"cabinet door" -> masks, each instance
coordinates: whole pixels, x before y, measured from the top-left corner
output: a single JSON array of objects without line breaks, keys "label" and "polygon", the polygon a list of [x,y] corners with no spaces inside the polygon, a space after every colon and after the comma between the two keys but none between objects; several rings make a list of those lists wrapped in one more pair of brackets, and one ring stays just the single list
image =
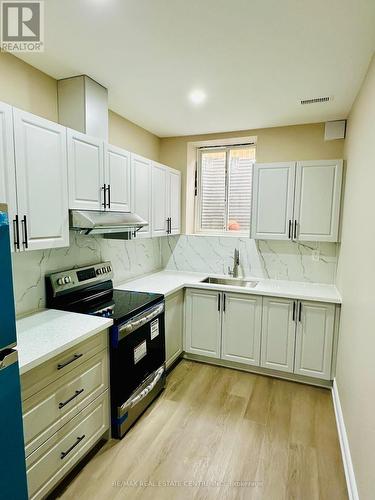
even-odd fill
[{"label": "cabinet door", "polygon": [[221,292],[207,290],[189,289],[186,291],[185,304],[185,351],[191,353],[216,358],[220,358],[221,329],[221,310],[222,296]]},{"label": "cabinet door", "polygon": [[274,298],[269,298],[263,297],[263,304],[262,329],[261,356],[261,366],[280,371],[293,372],[295,340],[295,321],[293,321],[293,311],[296,307],[296,302],[290,299]]},{"label": "cabinet door", "polygon": [[166,298],[165,305],[165,324],[166,346],[166,364],[167,368],[177,359],[182,352],[183,348],[183,315],[184,293],[182,290]]},{"label": "cabinet door", "polygon": [[132,197],[132,211],[148,222],[148,226],[144,227],[136,233],[138,237],[151,237],[151,161],[139,155],[131,154],[131,168],[132,190],[131,199]]},{"label": "cabinet door", "polygon": [[290,239],[290,227],[293,216],[294,188],[295,178],[295,162],[291,163],[255,164],[253,174],[253,188],[251,237],[255,239],[276,239],[285,240]]},{"label": "cabinet door", "polygon": [[328,161],[306,161],[297,163],[295,204],[294,217],[297,223],[297,239],[307,241],[325,241],[334,242],[338,241],[338,235],[340,208],[342,177],[342,160],[330,160]]},{"label": "cabinet door", "polygon": [[67,129],[68,151],[69,191],[69,208],[83,210],[104,210],[104,169],[103,165],[104,157],[103,149],[104,145],[101,139],[95,138],[71,129]]},{"label": "cabinet door", "polygon": [[330,304],[306,301],[301,301],[299,304],[296,340],[295,363],[295,373],[311,377],[315,377],[327,380],[331,380],[331,367],[334,327],[335,305]]},{"label": "cabinet door", "polygon": [[0,103],[0,203],[6,203],[8,207],[9,224],[11,240],[11,247],[12,251],[16,249],[13,231],[16,220],[17,210],[16,183],[15,165],[14,158],[13,129],[12,107],[4,103]]},{"label": "cabinet door", "polygon": [[260,365],[260,347],[262,316],[262,297],[243,294],[227,293],[223,293],[222,339],[222,359],[258,366]]},{"label": "cabinet door", "polygon": [[155,162],[153,162],[152,169],[152,236],[165,236],[167,233],[167,180],[168,170],[165,166]]},{"label": "cabinet door", "polygon": [[67,178],[66,133],[65,127],[28,113],[13,108],[15,143],[16,178],[17,183],[18,211],[21,222],[24,249],[33,250],[69,246],[69,239],[68,195]]},{"label": "cabinet door", "polygon": [[130,212],[130,153],[124,150],[111,145],[105,145],[105,182],[109,187],[109,192],[107,191],[108,196],[109,210],[113,211]]},{"label": "cabinet door", "polygon": [[168,198],[169,216],[171,220],[170,225],[170,234],[180,234],[181,230],[181,174],[178,170],[169,169],[168,174]]}]

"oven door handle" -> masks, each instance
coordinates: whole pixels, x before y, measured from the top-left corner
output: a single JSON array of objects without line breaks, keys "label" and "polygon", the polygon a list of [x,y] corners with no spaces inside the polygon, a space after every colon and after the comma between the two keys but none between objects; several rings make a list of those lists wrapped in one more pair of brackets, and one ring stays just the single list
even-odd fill
[{"label": "oven door handle", "polygon": [[136,317],[119,327],[118,331],[117,342],[123,338],[127,335],[133,332],[153,319],[160,315],[164,310],[164,303],[163,303],[143,313],[140,317]]},{"label": "oven door handle", "polygon": [[127,400],[120,408],[121,414],[137,405],[141,400],[143,400],[156,385],[159,381],[163,375],[165,371],[165,367],[163,366],[157,370],[153,379],[142,391],[132,398]]}]

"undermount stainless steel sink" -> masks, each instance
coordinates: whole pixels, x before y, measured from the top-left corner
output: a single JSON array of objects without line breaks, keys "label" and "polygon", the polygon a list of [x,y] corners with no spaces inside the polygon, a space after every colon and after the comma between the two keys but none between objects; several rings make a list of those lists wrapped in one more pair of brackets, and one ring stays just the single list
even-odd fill
[{"label": "undermount stainless steel sink", "polygon": [[216,284],[223,285],[236,286],[252,288],[256,287],[259,282],[259,281],[248,280],[233,278],[224,278],[210,277],[205,278],[207,279],[202,280],[202,283]]}]

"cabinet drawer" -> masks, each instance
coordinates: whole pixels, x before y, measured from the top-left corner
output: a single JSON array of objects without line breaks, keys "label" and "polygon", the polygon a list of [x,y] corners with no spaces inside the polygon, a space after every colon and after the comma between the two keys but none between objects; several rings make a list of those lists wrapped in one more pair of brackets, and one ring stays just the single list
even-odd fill
[{"label": "cabinet drawer", "polygon": [[109,427],[108,391],[106,391],[57,432],[47,441],[28,457],[26,461],[29,496],[29,500],[36,500],[44,497],[67,473],[100,438]]},{"label": "cabinet drawer", "polygon": [[60,378],[77,367],[91,357],[106,348],[108,344],[108,339],[107,330],[106,330],[80,343],[48,361],[24,374],[21,377],[22,399],[25,400],[41,390],[49,384]]},{"label": "cabinet drawer", "polygon": [[97,354],[39,392],[23,402],[23,416],[26,457],[30,454],[86,406],[108,388],[108,351],[104,350]]}]

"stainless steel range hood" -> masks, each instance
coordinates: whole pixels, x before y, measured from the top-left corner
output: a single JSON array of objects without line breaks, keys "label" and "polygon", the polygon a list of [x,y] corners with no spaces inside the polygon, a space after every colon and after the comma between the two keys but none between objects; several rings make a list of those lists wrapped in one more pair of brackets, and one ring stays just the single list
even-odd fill
[{"label": "stainless steel range hood", "polygon": [[144,226],[148,226],[148,222],[144,220],[138,215],[133,213],[111,212],[72,210],[70,213],[70,228],[86,235],[103,235],[108,238],[123,239],[130,239],[135,236],[136,232]]}]

